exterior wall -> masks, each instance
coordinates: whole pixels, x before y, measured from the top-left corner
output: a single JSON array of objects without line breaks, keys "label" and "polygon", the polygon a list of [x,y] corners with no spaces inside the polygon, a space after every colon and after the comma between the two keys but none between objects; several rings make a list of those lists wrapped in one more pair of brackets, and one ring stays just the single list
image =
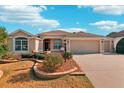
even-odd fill
[{"label": "exterior wall", "polygon": [[70,46],[71,50],[70,51],[74,53],[99,53],[100,51],[100,45],[99,40],[71,40],[70,42]]},{"label": "exterior wall", "polygon": [[15,50],[12,48],[14,47],[13,44],[13,38],[9,38],[8,42],[9,50],[11,51]]},{"label": "exterior wall", "polygon": [[31,38],[29,38],[29,52],[27,53],[32,53],[35,49],[36,51],[35,46],[35,39]]},{"label": "exterior wall", "polygon": [[106,39],[108,40],[104,40],[103,45],[104,43],[104,52],[113,52],[114,50],[114,44],[112,39]]},{"label": "exterior wall", "polygon": [[105,42],[104,40],[104,52],[110,52],[111,51],[110,48],[110,40],[106,40]]}]

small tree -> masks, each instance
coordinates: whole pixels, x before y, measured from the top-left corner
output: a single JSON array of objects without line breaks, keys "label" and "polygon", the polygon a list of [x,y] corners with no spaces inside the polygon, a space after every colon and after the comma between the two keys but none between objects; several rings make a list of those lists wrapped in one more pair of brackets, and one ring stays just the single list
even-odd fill
[{"label": "small tree", "polygon": [[8,48],[7,44],[8,42],[7,43],[8,39],[8,35],[6,31],[6,28],[4,27],[0,27],[0,58],[8,52]]}]

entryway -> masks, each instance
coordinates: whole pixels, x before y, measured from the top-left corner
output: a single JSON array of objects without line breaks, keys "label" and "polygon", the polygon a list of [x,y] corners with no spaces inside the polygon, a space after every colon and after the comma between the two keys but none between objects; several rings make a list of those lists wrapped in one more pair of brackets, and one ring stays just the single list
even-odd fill
[{"label": "entryway", "polygon": [[50,39],[44,39],[43,43],[44,51],[50,51]]}]

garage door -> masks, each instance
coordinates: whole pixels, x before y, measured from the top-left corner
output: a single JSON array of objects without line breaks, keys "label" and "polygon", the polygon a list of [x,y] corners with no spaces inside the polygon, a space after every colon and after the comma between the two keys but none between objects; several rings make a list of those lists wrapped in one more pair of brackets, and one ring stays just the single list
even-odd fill
[{"label": "garage door", "polygon": [[90,41],[88,40],[89,41],[83,40],[71,40],[70,43],[70,49],[72,53],[79,54],[92,53],[98,53],[99,51],[99,41],[95,41],[95,40]]}]

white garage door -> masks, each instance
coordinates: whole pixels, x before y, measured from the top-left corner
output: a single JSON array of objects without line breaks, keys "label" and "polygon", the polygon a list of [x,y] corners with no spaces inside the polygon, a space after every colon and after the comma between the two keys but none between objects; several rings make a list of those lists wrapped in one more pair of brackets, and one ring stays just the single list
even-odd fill
[{"label": "white garage door", "polygon": [[95,41],[95,40],[90,41],[88,40],[89,41],[85,40],[71,40],[70,43],[70,49],[72,53],[80,54],[91,53],[99,53],[100,48],[99,45],[100,47],[99,41]]}]

